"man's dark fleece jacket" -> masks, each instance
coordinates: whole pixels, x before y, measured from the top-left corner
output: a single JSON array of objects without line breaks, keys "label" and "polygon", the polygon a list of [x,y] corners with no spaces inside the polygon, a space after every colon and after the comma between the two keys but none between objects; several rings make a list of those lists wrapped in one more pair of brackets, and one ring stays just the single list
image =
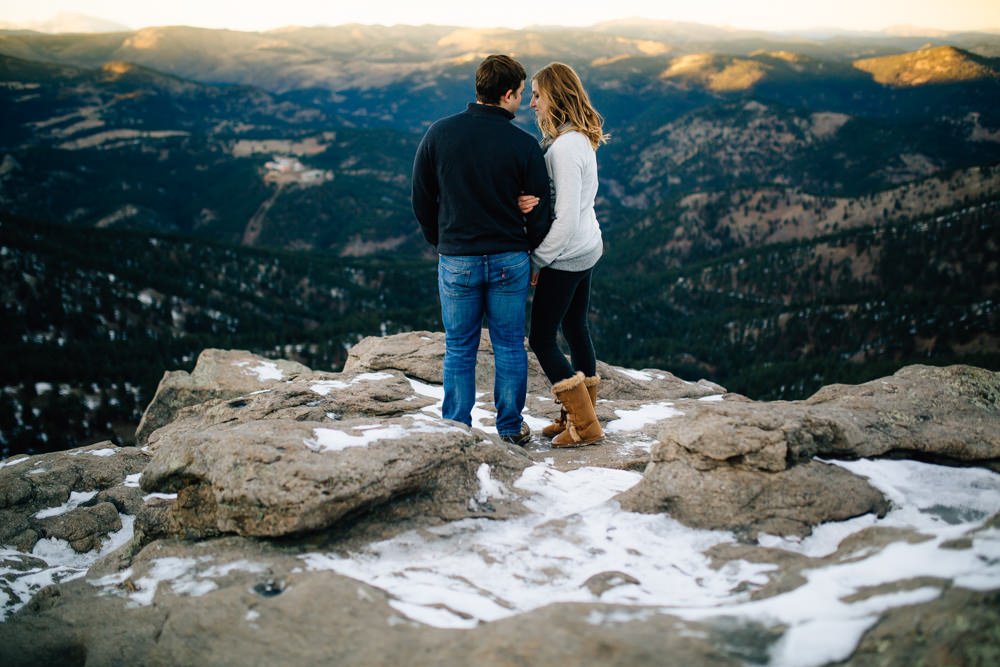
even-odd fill
[{"label": "man's dark fleece jacket", "polygon": [[[533,137],[510,122],[515,116],[499,106],[470,103],[466,111],[437,121],[430,127],[419,145],[414,162],[412,184],[412,206],[426,239],[443,255],[483,255],[522,250],[531,251],[541,243],[550,228],[550,186],[542,151]],[[539,205],[524,216],[517,207],[517,197],[523,193],[540,197]]]}]

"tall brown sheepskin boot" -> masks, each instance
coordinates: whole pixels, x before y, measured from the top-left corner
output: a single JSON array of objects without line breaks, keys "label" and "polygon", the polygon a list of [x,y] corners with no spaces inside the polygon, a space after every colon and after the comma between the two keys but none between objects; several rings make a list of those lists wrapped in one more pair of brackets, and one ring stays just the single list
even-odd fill
[{"label": "tall brown sheepskin boot", "polygon": [[[542,433],[545,437],[552,438],[566,430],[566,410],[560,407],[560,415],[554,419],[553,423],[543,428]],[[584,382],[590,396],[592,402],[596,411],[597,390],[601,377],[598,375],[590,377],[585,377]]]},{"label": "tall brown sheepskin boot", "polygon": [[553,392],[557,400],[562,403],[566,412],[566,429],[552,440],[552,447],[574,447],[593,443],[603,439],[604,435],[596,416],[593,403],[584,381],[584,376],[582,372],[578,372],[573,377],[560,381],[553,386]]}]

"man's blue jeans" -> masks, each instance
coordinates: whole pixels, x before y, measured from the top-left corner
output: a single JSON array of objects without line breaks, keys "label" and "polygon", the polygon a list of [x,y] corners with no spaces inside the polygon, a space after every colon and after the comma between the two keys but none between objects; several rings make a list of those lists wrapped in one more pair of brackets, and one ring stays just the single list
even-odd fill
[{"label": "man's blue jeans", "polygon": [[471,411],[475,403],[475,368],[482,324],[485,315],[493,349],[496,369],[494,381],[494,403],[497,411],[496,428],[500,435],[518,435],[522,422],[521,412],[525,405],[527,378],[527,357],[524,345],[525,327],[525,308],[530,279],[530,261],[527,251],[518,251],[479,256],[439,255],[438,281],[443,323],[446,335],[446,349],[443,365],[444,398],[442,416],[471,426]]}]

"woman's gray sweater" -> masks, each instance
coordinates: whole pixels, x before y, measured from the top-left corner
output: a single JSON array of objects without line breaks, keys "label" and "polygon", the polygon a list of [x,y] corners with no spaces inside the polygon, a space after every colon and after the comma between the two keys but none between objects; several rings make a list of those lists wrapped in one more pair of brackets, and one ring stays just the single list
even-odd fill
[{"label": "woman's gray sweater", "polygon": [[546,267],[566,271],[581,271],[594,267],[603,252],[602,234],[594,209],[598,183],[596,153],[587,138],[581,132],[569,131],[558,136],[545,152],[545,162],[551,180],[554,217],[550,230],[542,242],[531,254],[534,270]]}]

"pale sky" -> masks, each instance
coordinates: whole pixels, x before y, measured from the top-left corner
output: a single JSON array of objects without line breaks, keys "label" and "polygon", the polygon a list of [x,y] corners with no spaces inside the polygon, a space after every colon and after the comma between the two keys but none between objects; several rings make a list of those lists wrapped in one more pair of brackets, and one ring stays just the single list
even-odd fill
[{"label": "pale sky", "polygon": [[435,24],[486,27],[521,27],[534,24],[584,26],[611,19],[636,16],[774,31],[823,27],[834,27],[858,30],[878,30],[889,26],[906,25],[949,30],[1000,29],[1000,0],[774,0],[754,1],[740,0],[578,0],[570,3],[540,2],[536,0],[504,0],[496,3],[471,0],[355,0],[347,4],[341,0],[282,0],[275,2],[256,2],[252,0],[169,0],[165,2],[145,2],[137,0],[0,0],[0,21],[17,24],[48,19],[62,11],[85,14],[121,23],[133,28],[162,25],[185,25],[242,30],[263,30],[290,25],[335,25],[352,22],[372,24]]}]

